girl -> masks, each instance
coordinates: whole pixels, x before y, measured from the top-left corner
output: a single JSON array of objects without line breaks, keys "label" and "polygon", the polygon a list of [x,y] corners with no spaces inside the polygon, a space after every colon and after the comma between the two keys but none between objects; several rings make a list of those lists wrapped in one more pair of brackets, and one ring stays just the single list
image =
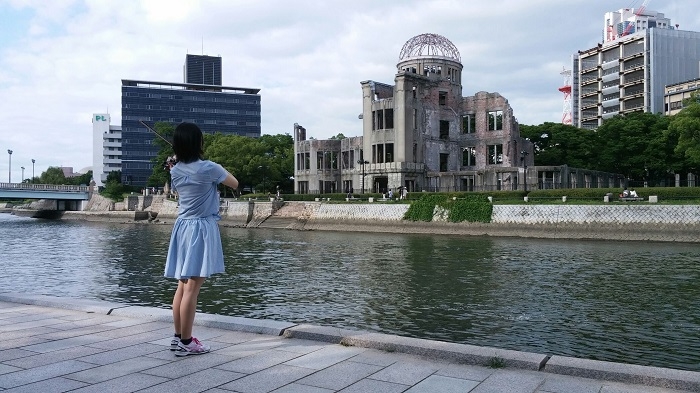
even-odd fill
[{"label": "girl", "polygon": [[208,160],[202,160],[203,148],[203,135],[198,126],[191,123],[182,123],[176,127],[173,138],[173,149],[178,161],[171,169],[172,189],[177,192],[179,199],[178,215],[172,231],[165,269],[165,277],[179,279],[172,305],[175,335],[170,344],[177,357],[208,353],[211,348],[192,336],[192,332],[199,291],[206,278],[213,274],[224,272],[223,253],[218,225],[219,215],[219,194],[216,186],[221,183],[234,189],[238,187],[238,180],[220,165]]}]

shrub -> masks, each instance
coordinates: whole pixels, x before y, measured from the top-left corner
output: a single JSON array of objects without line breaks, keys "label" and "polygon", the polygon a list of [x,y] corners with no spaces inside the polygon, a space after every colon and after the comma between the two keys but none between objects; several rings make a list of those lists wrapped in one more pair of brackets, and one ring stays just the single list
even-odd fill
[{"label": "shrub", "polygon": [[411,204],[404,216],[404,220],[429,222],[432,221],[436,205],[448,210],[448,220],[451,222],[482,222],[487,223],[491,221],[493,207],[485,195],[472,193],[455,200],[449,194],[439,193],[430,193],[411,203]]}]

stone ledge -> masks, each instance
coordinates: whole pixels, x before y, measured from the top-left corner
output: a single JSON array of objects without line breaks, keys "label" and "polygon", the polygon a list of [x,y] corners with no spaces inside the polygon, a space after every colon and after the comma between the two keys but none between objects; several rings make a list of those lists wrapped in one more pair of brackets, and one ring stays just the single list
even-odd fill
[{"label": "stone ledge", "polygon": [[75,298],[64,298],[52,296],[30,294],[12,293],[2,293],[0,296],[0,301],[23,304],[50,307],[108,315],[113,310],[119,308],[129,306],[124,304],[98,300]]},{"label": "stone ledge", "polygon": [[283,337],[321,341],[359,347],[376,349],[391,352],[397,352],[429,357],[439,359],[450,360],[468,364],[487,366],[496,358],[505,362],[505,367],[510,367],[533,370],[539,370],[548,357],[544,354],[540,354],[461,344],[375,333],[311,325],[299,325],[284,331]]},{"label": "stone ledge", "polygon": [[544,368],[545,372],[604,380],[674,389],[700,392],[700,373],[691,371],[610,362],[559,356],[552,356]]},{"label": "stone ledge", "polygon": [[[213,314],[197,313],[195,319],[195,325],[214,328],[280,336],[285,330],[297,325],[289,322],[226,316]],[[124,317],[137,318],[141,318],[158,321],[172,322],[172,311],[168,309],[163,309],[151,307],[137,306],[127,306],[112,310],[110,315]]]},{"label": "stone ledge", "polygon": [[445,342],[376,333],[367,333],[344,338],[341,344],[382,350],[390,352],[399,352],[475,365],[488,366],[495,360],[503,361],[506,367],[539,371],[549,356],[542,354],[524,352],[488,347],[480,347],[471,345]]},{"label": "stone ledge", "polygon": [[311,340],[339,344],[347,337],[365,333],[367,333],[362,331],[356,331],[330,327],[302,324],[289,328],[284,331],[283,336],[287,338],[291,338]]}]

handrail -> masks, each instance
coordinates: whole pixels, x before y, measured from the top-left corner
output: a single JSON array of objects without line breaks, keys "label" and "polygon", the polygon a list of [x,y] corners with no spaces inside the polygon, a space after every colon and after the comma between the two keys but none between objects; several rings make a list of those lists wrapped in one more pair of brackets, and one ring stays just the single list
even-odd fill
[{"label": "handrail", "polygon": [[74,192],[89,192],[89,186],[61,185],[45,184],[23,183],[0,183],[0,189],[12,189],[23,190],[46,191],[51,191]]}]

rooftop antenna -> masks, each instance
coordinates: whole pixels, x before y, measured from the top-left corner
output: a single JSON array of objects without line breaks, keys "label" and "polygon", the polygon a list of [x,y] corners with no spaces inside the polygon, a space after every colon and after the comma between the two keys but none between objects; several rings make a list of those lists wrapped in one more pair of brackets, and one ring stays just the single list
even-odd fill
[{"label": "rooftop antenna", "polygon": [[203,35],[202,38],[202,55],[204,55],[203,44]]}]

